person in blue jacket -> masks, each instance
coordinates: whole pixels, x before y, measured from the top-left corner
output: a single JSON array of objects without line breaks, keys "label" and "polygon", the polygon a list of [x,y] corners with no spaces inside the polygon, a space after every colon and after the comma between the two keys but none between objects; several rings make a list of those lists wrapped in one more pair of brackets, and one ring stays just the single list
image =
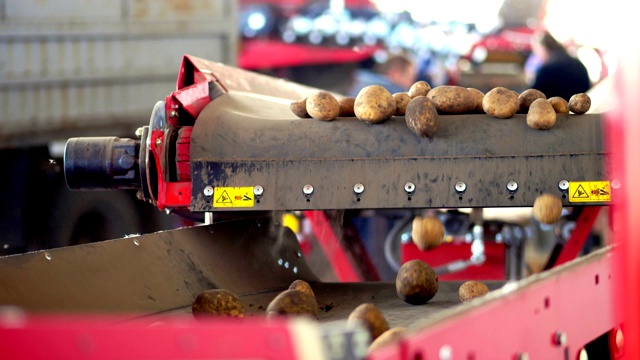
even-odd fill
[{"label": "person in blue jacket", "polygon": [[370,85],[380,85],[386,88],[392,94],[399,92],[407,92],[416,80],[417,74],[417,67],[411,58],[403,55],[390,55],[385,62],[375,64],[372,69],[364,68],[356,70],[353,82],[347,96],[356,97],[359,91],[363,88]]}]

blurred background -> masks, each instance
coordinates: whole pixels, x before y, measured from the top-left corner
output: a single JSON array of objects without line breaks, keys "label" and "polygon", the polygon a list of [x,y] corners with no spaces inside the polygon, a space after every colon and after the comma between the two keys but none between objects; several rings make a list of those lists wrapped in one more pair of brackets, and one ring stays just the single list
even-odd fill
[{"label": "blurred background", "polygon": [[[138,127],[148,124],[153,105],[174,91],[182,54],[188,54],[347,95],[372,76],[406,88],[387,61],[399,55],[410,61],[409,83],[424,79],[433,86],[456,85],[476,88],[484,92],[500,85],[519,92],[531,87],[539,61],[532,51],[532,40],[542,29],[547,31],[587,68],[594,111],[606,111],[607,78],[616,70],[610,28],[615,27],[614,7],[591,0],[451,0],[445,1],[359,0],[0,0],[0,158],[3,164],[0,179],[0,254],[13,254],[33,250],[91,242],[190,225],[184,218],[161,212],[149,204],[139,201],[135,192],[69,192],[64,182],[62,155],[67,138],[78,136],[111,136],[132,137]],[[394,225],[384,220],[382,240]],[[368,222],[365,231],[375,231]]]}]

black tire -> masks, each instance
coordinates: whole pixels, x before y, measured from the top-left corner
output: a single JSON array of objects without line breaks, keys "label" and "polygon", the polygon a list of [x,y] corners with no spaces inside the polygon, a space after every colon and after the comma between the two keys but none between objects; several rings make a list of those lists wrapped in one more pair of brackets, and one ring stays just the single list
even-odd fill
[{"label": "black tire", "polygon": [[99,191],[73,192],[64,187],[59,190],[51,211],[49,221],[49,236],[48,247],[57,247],[75,245],[123,237],[130,234],[140,234],[143,229],[134,201],[129,193],[121,191]]}]

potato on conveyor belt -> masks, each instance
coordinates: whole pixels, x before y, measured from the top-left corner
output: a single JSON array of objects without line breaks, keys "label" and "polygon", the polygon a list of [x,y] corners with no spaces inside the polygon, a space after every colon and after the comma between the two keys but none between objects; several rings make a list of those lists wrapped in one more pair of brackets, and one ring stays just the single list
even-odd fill
[{"label": "potato on conveyor belt", "polygon": [[306,281],[302,280],[296,280],[291,283],[289,289],[293,290],[297,290],[301,291],[310,295],[315,299],[315,295],[310,285]]},{"label": "potato on conveyor belt", "polygon": [[478,281],[467,281],[460,286],[459,291],[459,297],[460,301],[464,302],[483,296],[489,292],[488,286],[482,282]]},{"label": "potato on conveyor belt", "polygon": [[587,112],[590,108],[591,104],[591,100],[589,96],[585,93],[580,93],[572,96],[568,102],[569,110],[575,114],[581,115]]},{"label": "potato on conveyor belt", "polygon": [[529,127],[535,129],[542,130],[546,130],[551,128],[555,125],[557,117],[556,112],[551,104],[547,100],[542,98],[538,98],[531,104],[528,110],[526,117],[526,122]]},{"label": "potato on conveyor belt", "polygon": [[339,117],[353,117],[355,116],[354,109],[355,98],[351,97],[347,97],[339,100]]},{"label": "potato on conveyor belt", "polygon": [[408,92],[408,94],[410,98],[414,98],[418,96],[426,96],[429,92],[431,90],[431,86],[425,81],[416,81],[410,88]]},{"label": "potato on conveyor belt", "polygon": [[442,86],[438,86],[430,90],[426,96],[433,102],[439,114],[464,114],[474,109],[476,105],[475,98],[468,89],[458,86],[452,86],[444,85]]},{"label": "potato on conveyor belt", "polygon": [[520,94],[518,98],[519,100],[519,109],[520,113],[524,113],[525,114],[529,112],[529,108],[534,101],[538,99],[547,99],[544,93],[536,89],[527,89]]},{"label": "potato on conveyor belt", "polygon": [[412,226],[412,233],[411,231],[412,240],[419,249],[423,251],[437,247],[442,244],[445,232],[442,222],[437,217],[423,217],[417,216],[413,219]]},{"label": "potato on conveyor belt", "polygon": [[513,117],[519,109],[520,103],[518,97],[518,93],[503,87],[496,87],[486,93],[483,99],[483,109],[486,114],[494,117],[504,119]]},{"label": "potato on conveyor belt", "polygon": [[562,200],[557,196],[549,193],[545,193],[538,196],[534,202],[533,209],[533,215],[535,219],[544,224],[551,224],[556,223],[560,219],[562,212],[563,205],[562,204]]},{"label": "potato on conveyor belt", "polygon": [[546,100],[552,105],[552,106],[557,114],[569,114],[569,110],[568,103],[566,100],[561,97],[552,97]]},{"label": "potato on conveyor belt", "polygon": [[370,353],[378,349],[390,344],[394,343],[403,338],[407,335],[407,329],[403,327],[395,327],[388,330],[383,333],[369,345],[368,352]]},{"label": "potato on conveyor belt", "polygon": [[474,101],[475,105],[474,109],[469,110],[475,113],[484,113],[483,107],[482,106],[482,102],[485,95],[483,92],[475,88],[467,88]]},{"label": "potato on conveyor belt", "polygon": [[439,127],[438,113],[433,103],[426,96],[417,96],[410,101],[405,112],[405,120],[408,127],[417,135],[421,137],[432,137]]},{"label": "potato on conveyor belt", "polygon": [[356,97],[354,108],[355,116],[360,120],[369,123],[379,123],[387,120],[393,116],[396,110],[396,105],[393,96],[383,86],[377,85],[372,85],[362,88]]},{"label": "potato on conveyor belt", "polygon": [[306,101],[306,109],[310,116],[315,119],[325,121],[331,121],[337,118],[340,108],[339,102],[331,93],[324,91],[320,91],[308,97]]},{"label": "potato on conveyor belt", "polygon": [[400,116],[405,115],[407,107],[412,98],[405,92],[401,92],[399,93],[394,93],[393,96],[394,100],[396,104],[396,108],[395,115],[399,115]]},{"label": "potato on conveyor belt", "polygon": [[305,99],[295,102],[290,103],[290,108],[293,113],[300,118],[309,118],[311,117],[307,111],[306,108],[306,102],[307,98],[303,98]]},{"label": "potato on conveyor belt", "polygon": [[316,318],[318,314],[318,306],[315,298],[307,293],[302,291],[289,289],[282,292],[275,297],[269,304],[266,310],[267,316],[294,315],[303,315],[312,316]]},{"label": "potato on conveyor belt", "polygon": [[424,304],[433,298],[437,292],[439,287],[438,277],[432,267],[422,260],[417,259],[406,262],[399,270],[396,279],[396,289],[398,297],[409,304],[416,305]]},{"label": "potato on conveyor belt", "polygon": [[229,291],[224,289],[212,289],[203,292],[198,295],[192,305],[192,312],[195,318],[200,318],[210,316],[219,316],[244,317],[245,313],[246,313],[245,306],[236,295]]},{"label": "potato on conveyor belt", "polygon": [[382,311],[372,303],[365,303],[360,305],[349,314],[348,322],[361,322],[368,330],[373,341],[389,329],[388,323]]}]

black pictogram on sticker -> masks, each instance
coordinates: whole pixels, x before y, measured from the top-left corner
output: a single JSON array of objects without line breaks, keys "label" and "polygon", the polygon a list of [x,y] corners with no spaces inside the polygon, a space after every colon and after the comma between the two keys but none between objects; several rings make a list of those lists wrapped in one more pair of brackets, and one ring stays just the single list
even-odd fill
[{"label": "black pictogram on sticker", "polygon": [[220,196],[216,199],[216,203],[222,204],[225,203],[230,204],[233,202],[225,189]]},{"label": "black pictogram on sticker", "polygon": [[244,201],[251,201],[252,199],[252,198],[245,194],[242,199]]},{"label": "black pictogram on sticker", "polygon": [[585,190],[581,183],[572,196],[572,198],[585,199],[590,199],[590,197],[589,195]]}]

